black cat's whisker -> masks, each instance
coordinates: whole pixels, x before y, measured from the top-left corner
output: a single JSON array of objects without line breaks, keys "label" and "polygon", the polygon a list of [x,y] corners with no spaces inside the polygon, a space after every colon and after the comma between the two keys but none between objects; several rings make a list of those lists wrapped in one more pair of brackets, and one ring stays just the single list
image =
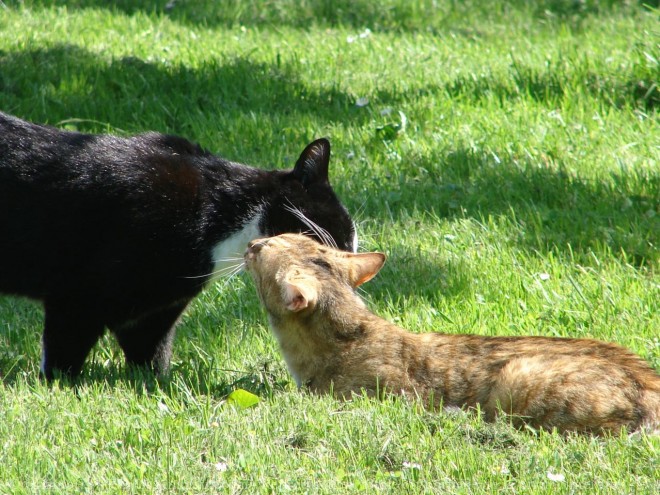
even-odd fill
[{"label": "black cat's whisker", "polygon": [[358,293],[365,298],[368,297],[368,294],[366,290],[360,287],[357,287],[356,290],[357,294]]},{"label": "black cat's whisker", "polygon": [[230,273],[237,269],[240,269],[244,267],[244,263],[242,262],[237,264],[228,266],[215,271],[214,273],[219,274],[223,274]]},{"label": "black cat's whisker", "polygon": [[375,233],[370,233],[368,234],[362,234],[360,237],[361,242],[362,240],[362,245],[359,246],[359,252],[367,252],[371,250],[370,244],[371,245],[375,243],[371,242],[375,239],[376,235]]},{"label": "black cat's whisker", "polygon": [[193,276],[187,276],[181,277],[188,279],[206,278],[208,277],[212,278],[217,277],[225,277],[230,278],[234,275],[238,273],[244,268],[245,264],[242,258],[236,258],[235,261],[241,260],[238,264],[226,266],[214,271],[205,274]]},{"label": "black cat's whisker", "polygon": [[229,283],[242,269],[242,267],[239,267],[223,275],[215,275],[210,278],[213,279],[221,279],[221,285],[223,286]]},{"label": "black cat's whisker", "polygon": [[230,262],[243,261],[243,257],[241,256],[239,257],[230,257],[218,258],[213,260],[214,263],[223,262]]},{"label": "black cat's whisker", "polygon": [[235,274],[241,271],[245,267],[245,263],[241,260],[241,262],[237,264],[228,266],[215,271],[212,275],[227,276],[231,277],[234,273]]},{"label": "black cat's whisker", "polygon": [[217,273],[213,274],[210,278],[213,280],[218,279],[222,279],[226,282],[228,282],[239,273],[243,270],[243,266],[239,266],[234,268],[234,269],[224,273]]},{"label": "black cat's whisker", "polygon": [[299,209],[294,206],[289,202],[289,205],[285,205],[284,208],[291,213],[314,232],[325,244],[336,249],[339,248],[338,247],[335,241],[326,229],[323,228],[305,216]]},{"label": "black cat's whisker", "polygon": [[223,288],[229,285],[234,277],[238,275],[242,270],[243,266],[239,266],[233,271],[226,275],[218,277],[212,277],[212,281],[213,280],[217,279],[216,284],[218,287]]},{"label": "black cat's whisker", "polygon": [[364,213],[366,205],[366,200],[364,200],[361,205],[357,208],[356,212],[352,215],[354,224],[358,224],[363,222],[362,215]]},{"label": "black cat's whisker", "polygon": [[336,249],[338,248],[337,244],[336,243],[332,237],[328,232],[327,230],[326,230],[314,223],[310,221],[314,226],[319,234],[325,241],[328,245]]},{"label": "black cat's whisker", "polygon": [[235,270],[228,275],[226,279],[230,279],[237,275],[244,269],[245,265],[244,262],[243,264],[236,266]]}]

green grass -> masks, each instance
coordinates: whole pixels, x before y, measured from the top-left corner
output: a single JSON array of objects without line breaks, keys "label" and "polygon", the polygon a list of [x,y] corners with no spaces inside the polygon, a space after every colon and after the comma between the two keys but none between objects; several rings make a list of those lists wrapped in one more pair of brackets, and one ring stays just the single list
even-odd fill
[{"label": "green grass", "polygon": [[[373,310],[413,331],[590,337],[614,341],[633,349],[660,370],[660,88],[659,14],[635,1],[362,1],[284,0],[278,2],[228,1],[127,2],[76,1],[64,2],[3,0],[0,4],[0,109],[28,119],[85,131],[127,134],[151,129],[181,134],[228,158],[266,167],[289,167],[307,141],[324,134],[333,140],[332,182],[360,222],[361,248],[388,252],[386,269],[363,289]],[[598,439],[518,432],[504,423],[486,424],[473,415],[426,413],[404,402],[360,400],[347,404],[299,393],[291,382],[249,279],[240,277],[208,288],[188,310],[177,336],[172,375],[165,381],[125,371],[120,351],[110,337],[97,345],[78,385],[46,385],[38,379],[42,310],[37,304],[5,296],[0,297],[0,493],[405,493],[652,494],[660,478],[660,439],[643,436]],[[236,388],[251,390],[263,399],[257,406],[244,410],[228,404],[226,395]]]}]

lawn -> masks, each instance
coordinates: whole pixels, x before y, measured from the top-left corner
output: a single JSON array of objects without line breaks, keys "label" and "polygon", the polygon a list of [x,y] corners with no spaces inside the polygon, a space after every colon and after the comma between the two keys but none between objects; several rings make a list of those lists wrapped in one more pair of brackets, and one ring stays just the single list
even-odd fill
[{"label": "lawn", "polygon": [[[125,134],[154,130],[182,135],[227,158],[264,167],[288,168],[311,139],[326,135],[332,142],[331,180],[358,222],[361,250],[382,250],[390,256],[382,272],[364,287],[363,295],[375,312],[415,332],[592,337],[616,342],[635,350],[660,371],[660,31],[658,2],[584,0],[494,1],[405,0],[153,1],[138,2],[4,0],[0,1],[0,109],[27,119],[80,131]],[[78,384],[46,384],[38,378],[42,308],[22,299],[0,295],[0,493],[150,493],[167,494],[246,493],[656,494],[660,477],[660,437],[622,435],[600,439],[513,430],[505,421],[488,425],[473,414],[430,414],[407,402],[359,399],[347,404],[298,392],[287,372],[249,278],[243,275],[211,285],[189,308],[178,330],[171,376],[160,380],[124,369],[121,352],[110,337],[96,347]],[[258,404],[245,408],[226,399],[237,388],[259,395]]]}]

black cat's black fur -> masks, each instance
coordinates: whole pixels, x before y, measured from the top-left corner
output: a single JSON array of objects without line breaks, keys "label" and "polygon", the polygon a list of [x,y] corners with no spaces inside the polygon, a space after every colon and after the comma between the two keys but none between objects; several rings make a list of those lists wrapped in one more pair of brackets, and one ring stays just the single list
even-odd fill
[{"label": "black cat's black fur", "polygon": [[292,171],[266,171],[218,158],[183,138],[153,133],[126,138],[70,132],[31,123],[0,113],[0,292],[24,296],[43,301],[45,314],[41,371],[50,379],[57,373],[79,374],[86,356],[107,327],[115,334],[129,364],[150,365],[163,372],[169,366],[175,323],[190,301],[211,277],[219,261],[213,257],[231,252],[231,242],[241,244],[236,256],[240,256],[249,237],[270,236],[286,232],[308,232],[326,243],[334,241],[341,249],[355,250],[356,237],[353,223],[328,182],[329,142],[321,138],[306,147]]}]

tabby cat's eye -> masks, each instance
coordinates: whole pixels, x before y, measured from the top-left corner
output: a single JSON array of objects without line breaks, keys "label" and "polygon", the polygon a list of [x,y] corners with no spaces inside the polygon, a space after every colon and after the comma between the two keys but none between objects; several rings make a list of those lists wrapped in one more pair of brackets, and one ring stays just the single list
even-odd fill
[{"label": "tabby cat's eye", "polygon": [[331,265],[326,261],[320,258],[316,258],[311,260],[311,262],[329,271],[331,271]]}]

